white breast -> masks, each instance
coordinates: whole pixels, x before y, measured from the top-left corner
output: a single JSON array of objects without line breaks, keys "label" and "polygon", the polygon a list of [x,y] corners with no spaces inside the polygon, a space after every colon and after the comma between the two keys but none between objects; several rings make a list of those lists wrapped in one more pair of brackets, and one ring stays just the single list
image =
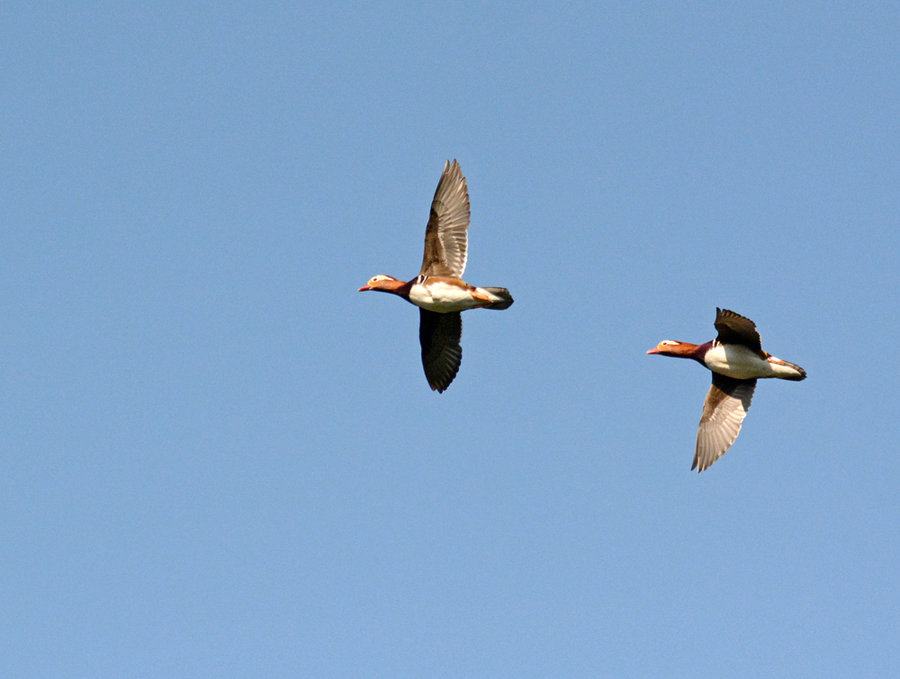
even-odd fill
[{"label": "white breast", "polygon": [[772,364],[745,346],[731,344],[727,345],[721,344],[716,344],[708,350],[704,358],[704,362],[712,371],[737,379],[746,379],[772,377],[776,376]]},{"label": "white breast", "polygon": [[458,286],[432,280],[427,285],[416,283],[410,289],[409,298],[412,303],[427,310],[443,313],[465,310],[481,304],[471,296],[468,290]]}]

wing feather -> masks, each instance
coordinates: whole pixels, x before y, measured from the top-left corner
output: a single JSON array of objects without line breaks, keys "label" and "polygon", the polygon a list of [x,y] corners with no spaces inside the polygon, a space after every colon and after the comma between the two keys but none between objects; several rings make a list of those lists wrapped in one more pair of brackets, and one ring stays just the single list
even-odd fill
[{"label": "wing feather", "polygon": [[717,341],[727,344],[741,344],[757,352],[762,352],[760,336],[753,321],[730,310],[717,308],[717,315],[714,325],[718,332]]},{"label": "wing feather", "polygon": [[467,259],[467,231],[470,219],[470,211],[466,180],[462,175],[458,161],[446,162],[432,202],[429,221],[426,230],[423,261],[420,273],[431,276],[448,276],[461,278],[465,270]]},{"label": "wing feather", "polygon": [[713,373],[712,385],[706,397],[698,430],[695,454],[692,469],[697,468],[700,473],[715,462],[729,449],[736,439],[741,429],[743,421],[749,409],[756,384],[756,379],[740,380]]},{"label": "wing feather", "polygon": [[442,313],[433,312],[420,308],[420,327],[419,331],[423,366],[426,377],[432,390],[443,392],[455,378],[461,364],[462,350],[460,343],[462,328],[460,312]]}]

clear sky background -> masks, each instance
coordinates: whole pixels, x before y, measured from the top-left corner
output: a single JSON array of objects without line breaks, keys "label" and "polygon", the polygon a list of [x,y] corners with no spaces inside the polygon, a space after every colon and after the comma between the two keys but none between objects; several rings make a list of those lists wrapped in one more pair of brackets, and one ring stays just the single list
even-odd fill
[{"label": "clear sky background", "polygon": [[[3,405],[0,415],[0,653],[5,677],[887,677],[900,665],[898,338],[900,334],[900,10],[892,3],[488,3],[150,3],[22,3],[0,9],[0,198],[0,371]],[[508,311],[465,313],[462,371],[443,396],[429,391],[419,359],[417,309],[392,296],[355,292],[373,274],[416,275],[430,200],[447,158],[458,158],[471,190],[469,282],[509,287],[517,302]],[[737,444],[706,473],[690,472],[696,429],[710,375],[695,363],[645,355],[662,338],[709,341],[717,305],[754,319],[768,351],[808,369],[805,382],[762,381]]]}]

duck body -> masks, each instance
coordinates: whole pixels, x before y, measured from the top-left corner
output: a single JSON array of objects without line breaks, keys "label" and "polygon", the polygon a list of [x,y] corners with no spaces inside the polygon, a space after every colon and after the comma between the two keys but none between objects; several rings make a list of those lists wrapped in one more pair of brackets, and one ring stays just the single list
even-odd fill
[{"label": "duck body", "polygon": [[703,362],[711,371],[731,378],[744,380],[748,379],[775,378],[799,381],[805,378],[805,371],[798,366],[763,352],[763,356],[742,344],[729,344],[713,341],[709,345],[703,357]]},{"label": "duck body", "polygon": [[432,277],[420,275],[410,288],[408,300],[420,308],[439,313],[457,312],[475,308],[506,309],[514,302],[506,288],[489,288],[472,286],[457,278],[437,276]]},{"label": "duck body", "polygon": [[458,312],[474,308],[505,309],[512,305],[513,299],[507,289],[498,287],[478,287],[470,285],[458,278],[442,276],[430,276],[420,275],[407,282],[382,274],[374,277],[358,291],[372,290],[393,293],[421,308],[438,313]]},{"label": "duck body", "polygon": [[712,371],[712,385],[705,400],[699,427],[692,469],[702,471],[710,466],[729,449],[736,439],[750,405],[758,379],[773,378],[797,381],[805,379],[806,371],[799,366],[762,351],[760,337],[753,322],[732,311],[717,308],[715,326],[718,331],[718,338],[700,345],[665,339],[646,353],[693,359]]},{"label": "duck body", "polygon": [[371,278],[359,291],[371,290],[391,293],[401,297],[420,308],[420,339],[423,367],[431,389],[442,393],[456,377],[461,361],[461,312],[472,308],[507,309],[514,301],[507,288],[471,286],[461,278],[467,261],[467,231],[469,223],[469,206],[466,182],[456,161],[446,163],[433,200],[425,240],[425,249],[421,271],[415,278],[405,282],[388,275],[380,274]]}]

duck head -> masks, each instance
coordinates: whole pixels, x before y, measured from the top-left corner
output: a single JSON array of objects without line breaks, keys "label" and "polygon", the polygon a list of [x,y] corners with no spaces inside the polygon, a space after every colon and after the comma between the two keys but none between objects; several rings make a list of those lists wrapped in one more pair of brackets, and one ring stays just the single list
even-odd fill
[{"label": "duck head", "polygon": [[658,354],[667,356],[684,357],[694,358],[699,345],[667,339],[662,341],[654,348],[647,351],[646,354]]},{"label": "duck head", "polygon": [[374,276],[363,286],[358,289],[359,292],[371,290],[389,292],[395,292],[406,283],[388,275],[380,274]]}]

